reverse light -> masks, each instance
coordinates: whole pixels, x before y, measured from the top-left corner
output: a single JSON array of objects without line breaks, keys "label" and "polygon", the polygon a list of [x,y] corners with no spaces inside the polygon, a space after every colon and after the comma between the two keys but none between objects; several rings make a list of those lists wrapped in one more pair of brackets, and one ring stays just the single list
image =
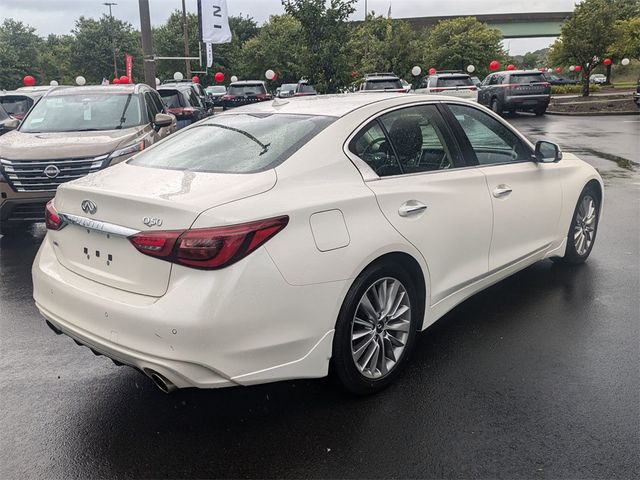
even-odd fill
[{"label": "reverse light", "polygon": [[194,268],[211,270],[224,268],[242,259],[257,249],[287,226],[289,219],[288,215],[280,217],[229,226],[178,231],[161,231],[141,232],[128,238],[135,248],[144,254],[174,263]]},{"label": "reverse light", "polygon": [[52,230],[56,231],[60,230],[66,225],[56,210],[54,206],[54,199],[50,199],[46,205],[45,210],[45,222],[47,230]]}]

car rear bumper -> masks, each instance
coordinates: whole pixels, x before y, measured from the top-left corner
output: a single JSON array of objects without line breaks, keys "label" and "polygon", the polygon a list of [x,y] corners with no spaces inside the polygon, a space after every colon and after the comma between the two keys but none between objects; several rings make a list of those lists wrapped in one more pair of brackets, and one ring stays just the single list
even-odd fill
[{"label": "car rear bumper", "polygon": [[530,95],[508,96],[505,97],[505,108],[512,107],[534,108],[541,107],[547,107],[550,102],[550,94],[543,94],[541,95]]},{"label": "car rear bumper", "polygon": [[55,328],[94,350],[120,363],[132,366],[150,375],[155,372],[179,387],[212,388],[259,383],[296,378],[322,377],[327,374],[332,347],[333,332],[346,282],[337,282],[299,287],[286,283],[263,247],[240,262],[220,271],[202,271],[174,265],[168,292],[163,297],[151,297],[123,291],[89,280],[70,271],[59,263],[47,235],[33,264],[34,299],[40,312]]}]

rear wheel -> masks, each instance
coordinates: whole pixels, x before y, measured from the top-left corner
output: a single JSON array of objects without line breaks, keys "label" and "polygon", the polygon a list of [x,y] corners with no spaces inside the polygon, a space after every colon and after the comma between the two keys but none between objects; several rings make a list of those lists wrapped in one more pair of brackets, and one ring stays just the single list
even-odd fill
[{"label": "rear wheel", "polygon": [[600,204],[599,196],[594,187],[589,187],[584,189],[577,203],[567,237],[567,245],[564,258],[554,258],[554,262],[571,265],[576,265],[585,262],[590,254],[595,242],[599,220]]},{"label": "rear wheel", "polygon": [[502,114],[502,107],[500,101],[496,98],[494,97],[491,102],[491,109],[494,113],[498,114]]},{"label": "rear wheel", "polygon": [[536,116],[541,116],[545,114],[547,109],[547,107],[542,107],[534,109],[534,112]]},{"label": "rear wheel", "polygon": [[405,363],[413,345],[420,309],[417,292],[409,274],[399,265],[388,263],[374,264],[365,270],[355,281],[348,293],[343,304],[337,321],[334,341],[332,365],[337,378],[344,388],[353,393],[363,395],[377,392],[389,385],[398,375]]}]

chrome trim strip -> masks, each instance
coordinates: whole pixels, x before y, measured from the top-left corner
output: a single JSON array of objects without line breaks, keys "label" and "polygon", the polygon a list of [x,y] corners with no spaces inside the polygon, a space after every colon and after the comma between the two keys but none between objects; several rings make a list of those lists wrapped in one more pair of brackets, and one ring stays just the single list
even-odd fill
[{"label": "chrome trim strip", "polygon": [[118,236],[127,237],[141,232],[137,230],[122,226],[106,222],[96,220],[85,217],[60,213],[58,214],[65,223],[76,225],[87,229]]}]

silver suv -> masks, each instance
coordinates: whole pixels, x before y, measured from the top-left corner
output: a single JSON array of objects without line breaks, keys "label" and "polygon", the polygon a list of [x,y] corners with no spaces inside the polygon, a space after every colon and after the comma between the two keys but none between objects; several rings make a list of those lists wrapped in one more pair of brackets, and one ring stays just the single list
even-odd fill
[{"label": "silver suv", "polygon": [[505,111],[512,113],[516,111],[530,111],[542,116],[546,111],[551,99],[551,86],[540,71],[536,70],[527,71],[523,70],[496,72],[487,76],[482,83],[478,95],[478,103],[489,107],[496,113],[501,114]]},{"label": "silver suv", "polygon": [[61,183],[76,179],[123,161],[176,130],[176,118],[168,114],[157,92],[146,85],[134,85],[74,87],[52,89],[33,106],[17,129],[0,136],[0,233],[5,234],[18,232],[30,224],[44,220],[45,205],[55,194],[57,188]]}]

